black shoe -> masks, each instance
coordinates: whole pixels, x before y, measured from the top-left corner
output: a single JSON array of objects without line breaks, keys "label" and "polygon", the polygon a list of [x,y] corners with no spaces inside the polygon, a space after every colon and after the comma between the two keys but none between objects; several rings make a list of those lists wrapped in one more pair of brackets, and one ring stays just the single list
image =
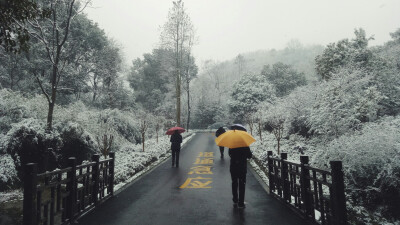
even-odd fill
[{"label": "black shoe", "polygon": [[238,206],[238,208],[245,208],[245,204],[243,203],[239,203]]}]

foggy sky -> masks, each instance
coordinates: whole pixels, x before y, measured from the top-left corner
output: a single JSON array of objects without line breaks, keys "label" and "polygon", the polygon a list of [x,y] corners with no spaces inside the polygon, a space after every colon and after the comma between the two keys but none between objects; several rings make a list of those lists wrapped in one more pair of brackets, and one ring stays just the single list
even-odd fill
[{"label": "foggy sky", "polygon": [[[283,49],[290,40],[295,39],[306,45],[311,44],[320,44],[324,45],[345,38],[353,38],[354,28],[364,28],[368,36],[374,35],[375,40],[370,42],[371,45],[379,45],[391,39],[389,34],[400,27],[400,0],[394,0],[257,0],[184,0],[185,6],[199,37],[199,42],[193,50],[198,64],[207,59],[213,59],[221,61],[230,59],[241,53],[264,49]],[[152,51],[159,44],[160,27],[166,22],[168,12],[172,5],[172,0],[92,0],[92,7],[85,10],[89,18],[98,23],[100,28],[104,29],[107,35],[122,45],[126,60],[129,64],[134,59]]]}]

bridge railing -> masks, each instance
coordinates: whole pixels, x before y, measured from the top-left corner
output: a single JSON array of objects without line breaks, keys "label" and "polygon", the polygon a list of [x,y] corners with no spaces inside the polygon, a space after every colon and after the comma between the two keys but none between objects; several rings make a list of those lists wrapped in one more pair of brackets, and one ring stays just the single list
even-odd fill
[{"label": "bridge railing", "polygon": [[300,156],[300,163],[291,162],[287,160],[287,153],[282,153],[280,158],[272,156],[272,151],[268,151],[268,164],[267,162],[270,192],[273,196],[279,199],[310,221],[317,224],[330,225],[343,225],[347,224],[345,195],[344,190],[344,182],[341,161],[330,161],[331,171],[314,168],[309,166],[309,160],[308,156]]},{"label": "bridge railing", "polygon": [[114,177],[115,153],[110,153],[108,159],[100,160],[100,155],[93,155],[92,162],[80,165],[76,165],[76,159],[72,157],[68,159],[68,167],[63,169],[56,170],[39,174],[37,172],[37,164],[31,162],[25,166],[24,183],[23,220],[23,225],[38,225],[73,224],[78,217],[93,208],[100,202],[105,200],[112,196],[114,192]]}]

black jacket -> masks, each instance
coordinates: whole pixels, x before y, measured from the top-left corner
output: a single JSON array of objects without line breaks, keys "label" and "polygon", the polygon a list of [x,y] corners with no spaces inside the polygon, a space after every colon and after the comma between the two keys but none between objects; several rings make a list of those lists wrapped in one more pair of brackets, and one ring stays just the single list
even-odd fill
[{"label": "black jacket", "polygon": [[228,153],[231,158],[230,169],[234,171],[241,172],[246,172],[247,168],[247,159],[253,158],[252,157],[252,153],[249,147],[243,147],[239,148],[229,149],[229,151]]},{"label": "black jacket", "polygon": [[180,143],[182,143],[182,136],[180,134],[176,133],[172,134],[170,139],[171,145],[171,149],[174,150],[180,150]]},{"label": "black jacket", "polygon": [[216,134],[216,138],[217,137],[226,132],[226,130],[224,128],[220,127],[219,129],[218,127],[218,131],[217,129],[215,136]]}]

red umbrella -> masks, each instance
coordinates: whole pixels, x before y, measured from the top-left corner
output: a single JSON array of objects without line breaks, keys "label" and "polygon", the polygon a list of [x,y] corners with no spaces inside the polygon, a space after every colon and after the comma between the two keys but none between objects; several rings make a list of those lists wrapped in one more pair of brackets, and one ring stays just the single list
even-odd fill
[{"label": "red umbrella", "polygon": [[180,133],[186,132],[185,131],[185,129],[181,127],[173,127],[169,129],[168,129],[166,133],[168,135],[172,135],[176,130]]}]

